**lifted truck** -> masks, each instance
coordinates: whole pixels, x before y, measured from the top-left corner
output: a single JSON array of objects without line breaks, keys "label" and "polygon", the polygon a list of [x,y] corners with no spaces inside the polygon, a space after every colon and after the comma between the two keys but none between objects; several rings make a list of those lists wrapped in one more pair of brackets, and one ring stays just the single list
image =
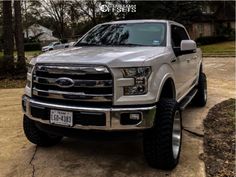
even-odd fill
[{"label": "lifted truck", "polygon": [[172,169],[177,165],[180,155],[182,135],[181,111],[192,101],[195,105],[204,106],[207,100],[207,88],[206,77],[203,71],[201,50],[196,48],[196,43],[189,36],[184,26],[176,22],[164,20],[131,20],[110,22],[97,25],[79,39],[73,48],[51,51],[31,60],[27,76],[27,83],[22,101],[24,114],[23,123],[25,134],[29,141],[40,146],[51,146],[60,142],[63,136],[67,135],[71,130],[82,129],[90,130],[111,131],[139,130],[143,132],[143,148],[145,157],[150,167],[165,169]]}]

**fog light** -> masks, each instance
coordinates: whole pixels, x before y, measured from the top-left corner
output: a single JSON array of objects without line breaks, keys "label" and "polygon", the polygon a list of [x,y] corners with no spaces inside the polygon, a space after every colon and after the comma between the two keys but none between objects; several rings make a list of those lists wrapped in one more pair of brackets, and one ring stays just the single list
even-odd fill
[{"label": "fog light", "polygon": [[139,124],[142,120],[141,113],[137,112],[139,113],[122,113],[120,117],[120,124],[123,125],[135,125]]},{"label": "fog light", "polygon": [[130,114],[130,119],[133,120],[139,120],[140,118],[140,114]]}]

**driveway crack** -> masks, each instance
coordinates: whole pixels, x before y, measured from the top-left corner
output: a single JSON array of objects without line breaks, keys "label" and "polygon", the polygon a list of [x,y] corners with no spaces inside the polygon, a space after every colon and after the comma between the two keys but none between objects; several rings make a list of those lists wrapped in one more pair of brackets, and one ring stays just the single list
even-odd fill
[{"label": "driveway crack", "polygon": [[202,134],[189,130],[185,128],[183,128],[183,130],[195,136],[203,138],[201,137],[204,137],[204,134]]},{"label": "driveway crack", "polygon": [[30,176],[34,177],[35,175],[35,165],[33,164],[33,160],[34,160],[37,152],[38,146],[36,145],[34,152],[29,163],[30,166],[32,166],[32,175]]}]

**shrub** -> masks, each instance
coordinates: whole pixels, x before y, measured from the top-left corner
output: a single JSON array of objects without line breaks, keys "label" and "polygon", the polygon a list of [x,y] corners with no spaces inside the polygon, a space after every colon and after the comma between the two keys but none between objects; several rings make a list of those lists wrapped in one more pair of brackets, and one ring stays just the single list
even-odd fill
[{"label": "shrub", "polygon": [[13,76],[15,73],[15,65],[14,61],[15,59],[10,56],[0,56],[0,79],[10,76]]},{"label": "shrub", "polygon": [[25,51],[30,51],[41,50],[41,44],[38,42],[33,42],[29,43],[25,43],[24,46]]},{"label": "shrub", "polygon": [[68,43],[68,39],[61,39],[60,42],[63,43]]},{"label": "shrub", "polygon": [[[3,63],[4,65],[3,60],[3,56],[0,56],[0,76],[2,76],[4,75],[4,66]],[[0,78],[1,80],[1,77]]]},{"label": "shrub", "polygon": [[204,45],[216,43],[227,41],[229,40],[229,37],[223,36],[206,36],[202,37],[199,37],[196,41],[198,45]]}]

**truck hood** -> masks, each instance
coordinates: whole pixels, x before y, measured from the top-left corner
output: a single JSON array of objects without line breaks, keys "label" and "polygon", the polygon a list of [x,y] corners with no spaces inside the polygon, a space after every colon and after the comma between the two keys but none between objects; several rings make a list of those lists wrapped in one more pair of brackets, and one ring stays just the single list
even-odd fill
[{"label": "truck hood", "polygon": [[56,50],[45,53],[39,56],[32,62],[37,63],[62,63],[85,64],[97,64],[106,65],[111,67],[134,66],[142,66],[145,60],[157,57],[165,52],[166,47],[74,47],[71,48]]}]

